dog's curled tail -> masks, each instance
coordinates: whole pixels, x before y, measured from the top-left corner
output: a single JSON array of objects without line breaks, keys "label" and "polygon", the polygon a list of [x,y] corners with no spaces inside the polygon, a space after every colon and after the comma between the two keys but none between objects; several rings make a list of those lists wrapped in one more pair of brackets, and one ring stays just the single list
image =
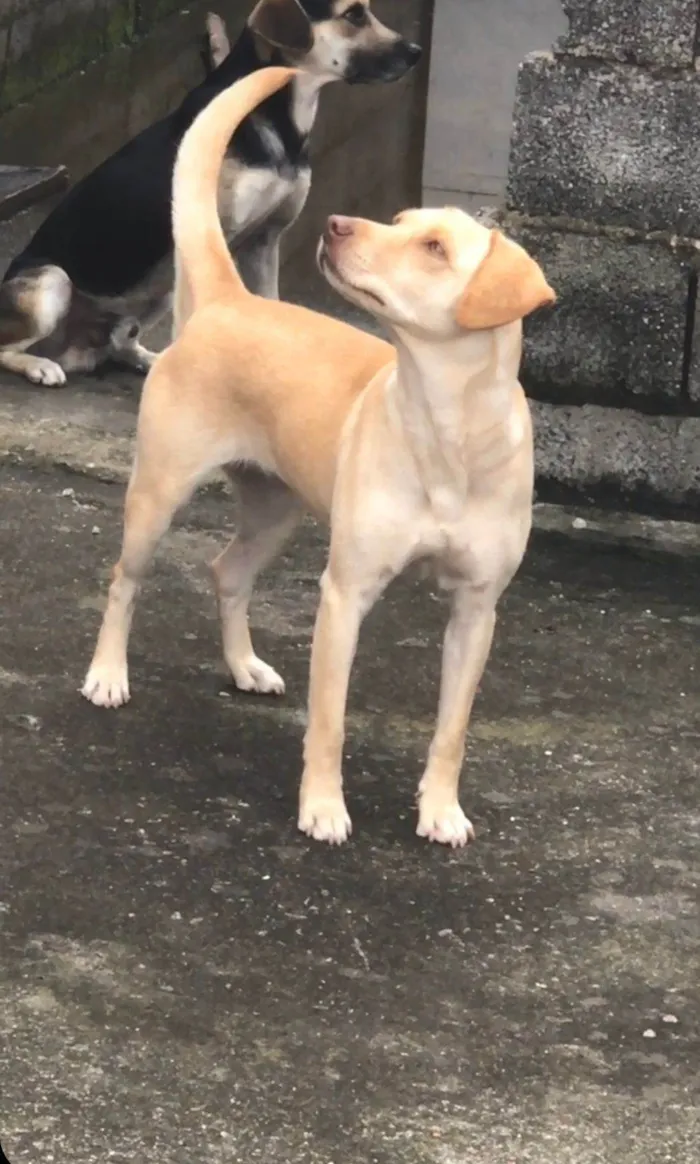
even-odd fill
[{"label": "dog's curled tail", "polygon": [[172,215],[176,271],[176,333],[192,310],[215,298],[225,288],[244,287],[228,249],[219,219],[217,196],[220,172],[227,145],[239,125],[263,101],[279,90],[292,79],[298,70],[279,67],[267,67],[242,78],[212,100],[197,117],[185,134],[179,148],[174,170]]}]

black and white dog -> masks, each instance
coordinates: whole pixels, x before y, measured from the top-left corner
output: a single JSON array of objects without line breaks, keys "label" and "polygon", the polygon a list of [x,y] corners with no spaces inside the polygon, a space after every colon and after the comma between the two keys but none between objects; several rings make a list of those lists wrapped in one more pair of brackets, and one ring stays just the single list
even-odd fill
[{"label": "black and white dog", "polygon": [[237,42],[230,49],[224,25],[216,16],[208,18],[209,50],[213,70],[173,113],[142,132],[74,186],[43,223],[23,252],[12,261],[0,286],[0,365],[44,385],[65,384],[67,371],[91,371],[110,357],[146,370],[156,357],[140,343],[142,330],[153,325],[170,306],[173,281],[171,194],[173,167],[180,141],[195,117],[222,90],[252,71],[270,64],[294,65],[302,71],[292,84],[263,104],[240,128],[230,144],[220,180],[219,203],[222,225],[248,288],[267,297],[278,297],[279,242],[283,233],[301,213],[311,182],[307,143],[315,119],[320,89],[336,79],[353,83],[390,82],[403,76],[419,59],[421,50],[380,23],[370,11],[369,0],[259,0]]}]

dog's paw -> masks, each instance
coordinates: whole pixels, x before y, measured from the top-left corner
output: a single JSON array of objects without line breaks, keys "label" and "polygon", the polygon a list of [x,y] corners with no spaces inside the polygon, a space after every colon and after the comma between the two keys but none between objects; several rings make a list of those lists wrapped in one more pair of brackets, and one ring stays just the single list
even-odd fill
[{"label": "dog's paw", "polygon": [[127,666],[113,667],[101,665],[91,666],[80,693],[96,706],[110,708],[117,708],[128,702],[130,698]]},{"label": "dog's paw", "polygon": [[285,684],[282,678],[272,667],[254,655],[244,660],[238,662],[230,667],[236,687],[241,691],[265,694],[282,695],[285,691]]},{"label": "dog's paw", "polygon": [[347,840],[352,830],[352,825],[342,797],[306,796],[301,803],[298,821],[299,829],[313,839],[334,844],[341,844]]},{"label": "dog's paw", "polygon": [[158,356],[158,352],[152,352],[138,345],[130,359],[129,363],[133,369],[146,375],[148,374]]},{"label": "dog's paw", "polygon": [[433,842],[450,845],[454,848],[463,847],[476,838],[473,826],[462,810],[457,800],[449,800],[442,796],[433,796],[429,793],[420,794],[417,835]]},{"label": "dog's paw", "polygon": [[52,387],[63,386],[66,382],[66,375],[62,368],[52,360],[41,357],[34,357],[31,364],[26,371],[27,378],[33,383]]}]

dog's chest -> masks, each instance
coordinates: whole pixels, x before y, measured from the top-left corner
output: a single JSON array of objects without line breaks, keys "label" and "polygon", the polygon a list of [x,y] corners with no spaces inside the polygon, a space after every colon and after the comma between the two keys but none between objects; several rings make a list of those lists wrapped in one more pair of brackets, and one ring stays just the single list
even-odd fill
[{"label": "dog's chest", "polygon": [[[266,221],[284,217],[283,210],[284,206],[295,201],[294,196],[302,187],[304,175],[296,173],[290,166],[289,172],[271,167],[245,167],[235,160],[225,159],[220,178],[218,194],[219,211],[223,229],[229,241],[242,233],[248,233]],[[296,215],[290,211],[290,220]]]},{"label": "dog's chest", "polygon": [[512,576],[523,555],[530,528],[530,510],[528,505],[508,507],[490,504],[482,499],[470,499],[445,489],[432,497],[416,522],[415,558],[423,562],[423,570],[436,576],[440,586],[450,589],[462,582],[467,582],[477,588],[492,586],[499,588]]}]

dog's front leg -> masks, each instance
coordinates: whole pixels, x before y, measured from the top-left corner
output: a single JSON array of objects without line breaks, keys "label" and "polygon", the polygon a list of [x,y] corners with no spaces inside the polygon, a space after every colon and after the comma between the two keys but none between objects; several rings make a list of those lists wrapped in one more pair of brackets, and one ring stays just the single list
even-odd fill
[{"label": "dog's front leg", "polygon": [[298,218],[305,204],[310,186],[310,171],[302,171],[289,193],[270,217],[253,234],[237,243],[234,240],[232,254],[244,283],[251,293],[273,300],[279,299],[280,250],[282,238],[287,230]]},{"label": "dog's front leg", "polygon": [[465,845],[474,835],[473,827],[461,809],[458,798],[459,779],[465,748],[465,738],[474,698],[490,651],[495,623],[495,598],[492,594],[478,593],[464,585],[455,590],[451,615],[444,638],[440,695],[437,725],[430,749],[427,765],[418,790],[419,810],[418,835],[456,847]]},{"label": "dog's front leg", "polygon": [[382,587],[361,587],[340,583],[327,568],[321,581],[321,598],[315,626],[311,657],[308,723],[304,746],[304,767],[300,789],[299,828],[314,839],[339,844],[346,840],[351,831],[351,822],[345,806],[342,787],[342,753],[344,737],[344,721],[349,679],[362,620]]},{"label": "dog's front leg", "polygon": [[263,232],[252,237],[235,249],[234,257],[244,283],[250,292],[268,299],[279,299],[280,244],[282,229],[273,225]]}]

